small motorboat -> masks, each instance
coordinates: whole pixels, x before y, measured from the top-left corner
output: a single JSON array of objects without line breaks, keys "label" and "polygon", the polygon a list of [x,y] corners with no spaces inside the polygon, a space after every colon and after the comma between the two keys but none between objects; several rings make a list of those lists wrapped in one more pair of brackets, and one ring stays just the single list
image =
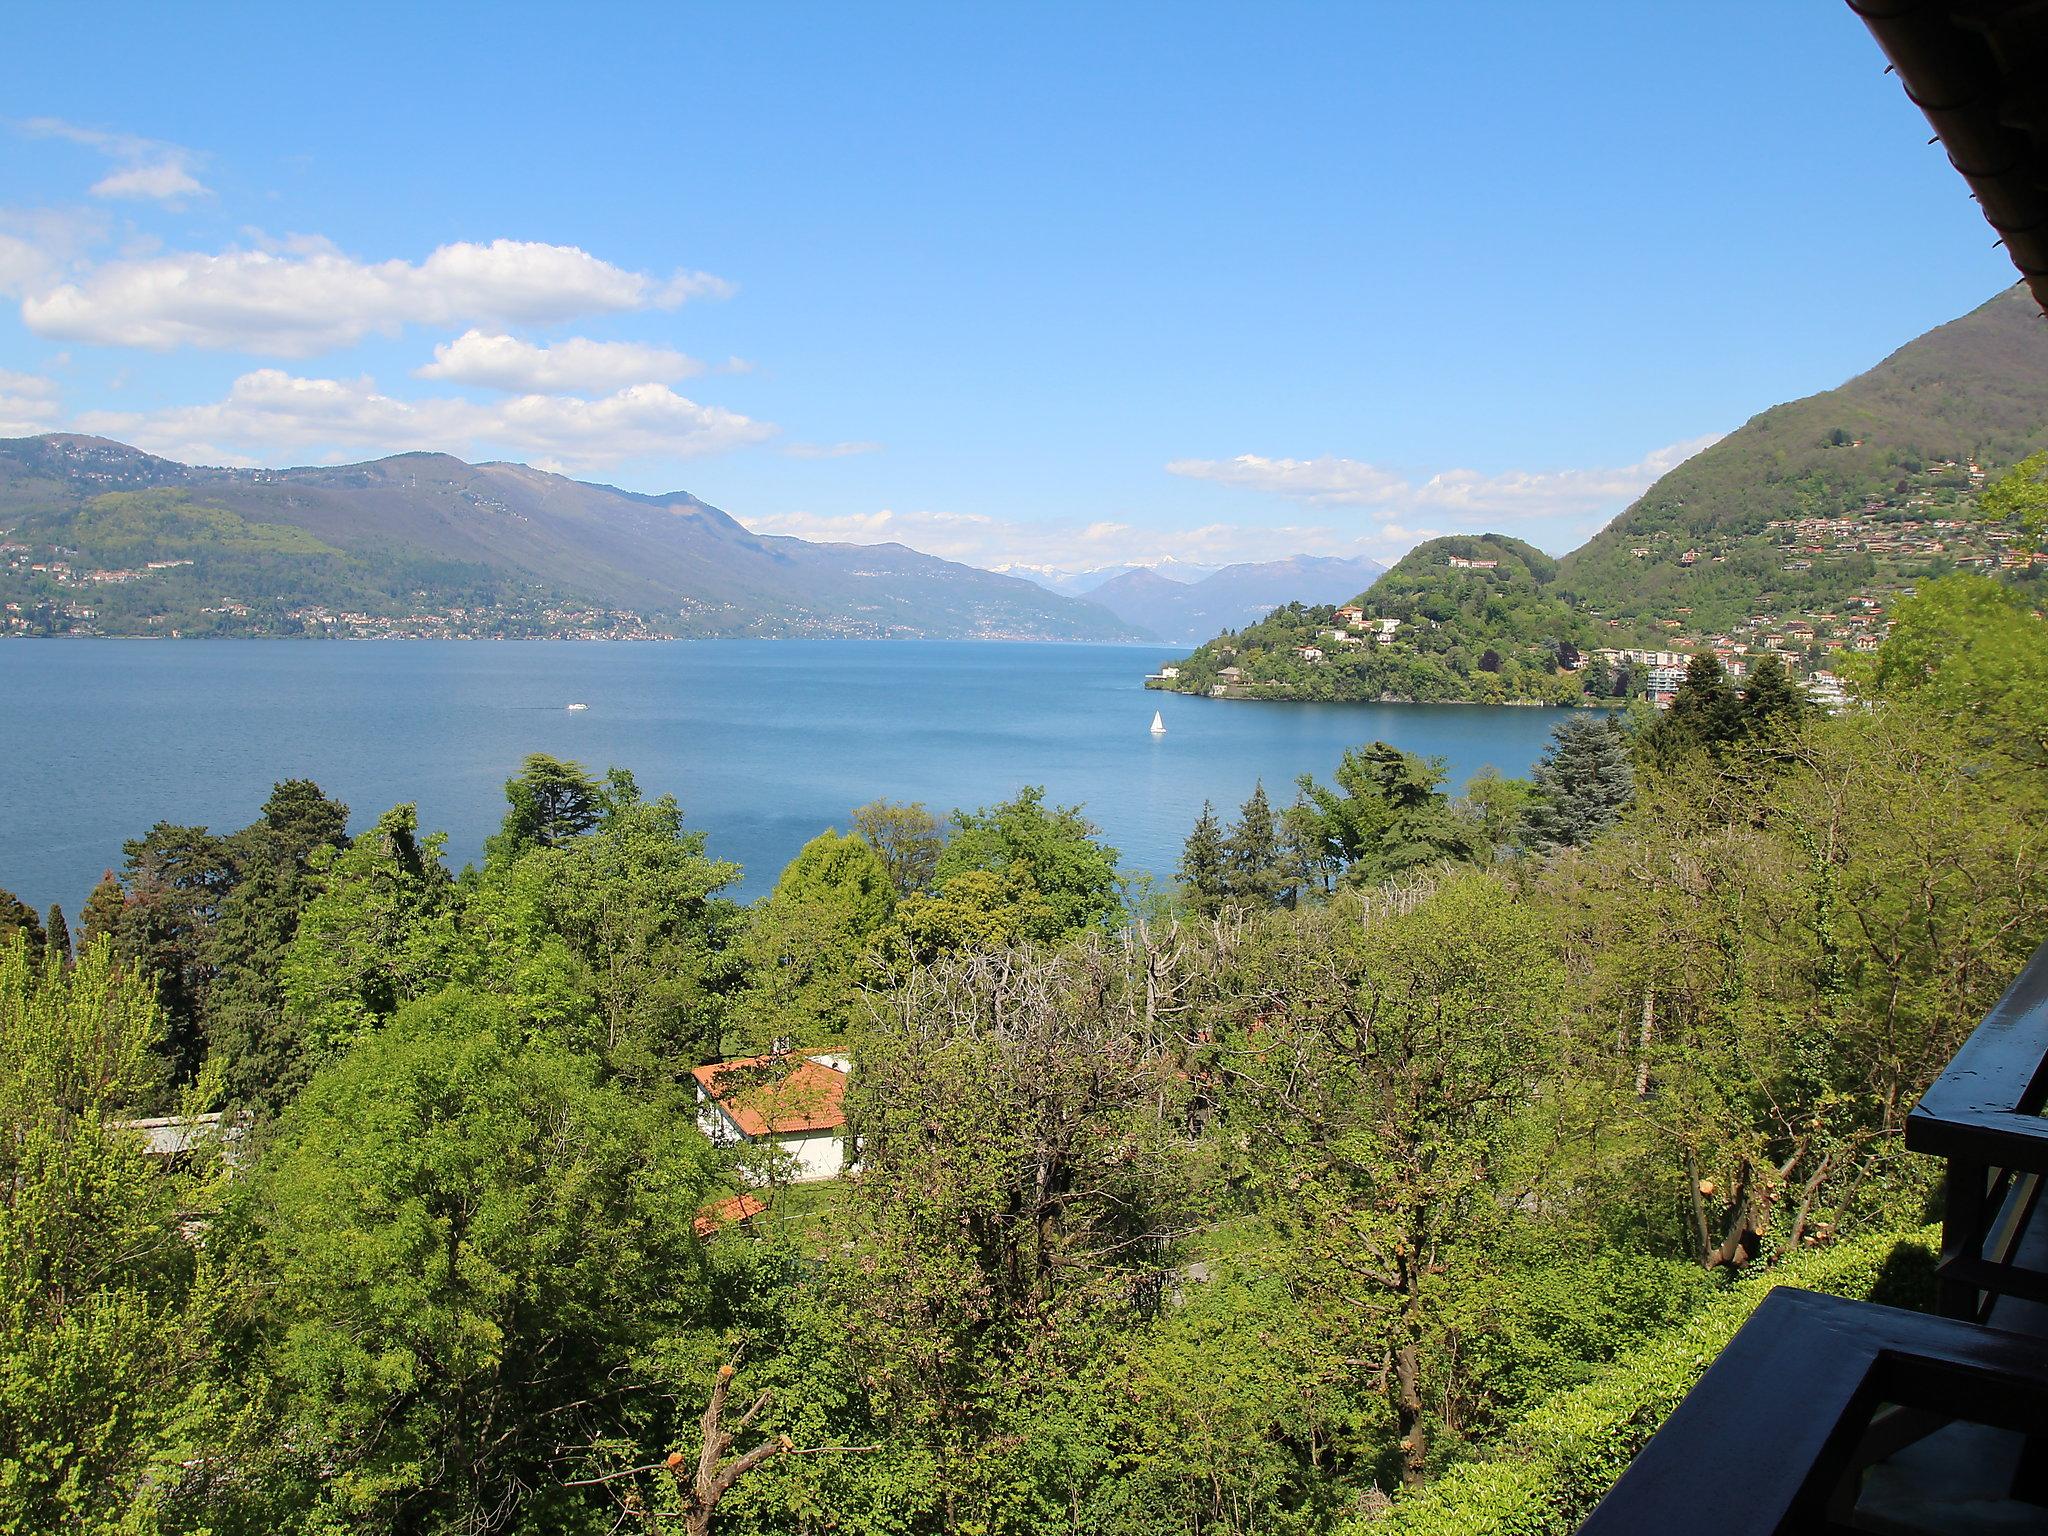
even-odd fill
[{"label": "small motorboat", "polygon": [[571,702],[566,706],[568,711],[573,712],[578,712],[587,710],[588,706],[585,702]]}]

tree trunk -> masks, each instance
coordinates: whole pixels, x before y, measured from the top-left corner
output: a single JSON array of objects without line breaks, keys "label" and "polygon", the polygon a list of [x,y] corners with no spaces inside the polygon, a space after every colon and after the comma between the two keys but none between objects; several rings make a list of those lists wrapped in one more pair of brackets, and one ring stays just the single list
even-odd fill
[{"label": "tree trunk", "polygon": [[1423,1404],[1420,1394],[1418,1347],[1413,1342],[1400,1346],[1395,1353],[1398,1421],[1401,1429],[1402,1479],[1404,1488],[1412,1490],[1420,1486],[1424,1479],[1427,1451],[1426,1430],[1423,1421]]},{"label": "tree trunk", "polygon": [[1650,1079],[1650,1062],[1649,1051],[1653,1040],[1654,1022],[1654,990],[1646,987],[1643,998],[1638,1043],[1638,1059],[1636,1083],[1636,1096],[1640,1099],[1647,1097]]}]

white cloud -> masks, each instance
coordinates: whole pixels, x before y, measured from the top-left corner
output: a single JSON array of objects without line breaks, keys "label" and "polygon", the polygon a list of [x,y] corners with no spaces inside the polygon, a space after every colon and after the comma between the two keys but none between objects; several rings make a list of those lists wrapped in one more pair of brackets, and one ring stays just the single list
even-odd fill
[{"label": "white cloud", "polygon": [[376,455],[412,449],[444,450],[470,457],[502,453],[584,471],[607,470],[626,459],[676,460],[758,443],[775,434],[773,426],[718,407],[701,405],[658,383],[637,384],[595,400],[560,395],[528,394],[488,403],[450,397],[404,400],[380,393],[370,379],[344,380],[300,377],[272,368],[241,375],[221,401],[150,412],[94,412],[77,418],[77,429],[112,436],[172,458],[209,463],[271,463],[356,449]]},{"label": "white cloud", "polygon": [[66,140],[96,150],[115,162],[115,168],[89,188],[92,195],[103,198],[155,200],[175,205],[188,199],[212,195],[193,173],[201,157],[189,148],[128,134],[91,128],[48,117],[27,120],[19,126],[31,136]]},{"label": "white cloud", "polygon": [[665,280],[612,265],[576,247],[500,239],[487,244],[460,242],[439,247],[421,261],[362,262],[318,238],[301,238],[279,248],[175,253],[108,262],[72,281],[26,296],[22,319],[38,335],[159,350],[188,346],[302,356],[353,344],[372,332],[394,335],[407,324],[448,324],[479,320],[549,324],[585,314],[672,307],[694,297],[729,295],[732,285],[706,274],[685,271]]},{"label": "white cloud", "polygon": [[1359,506],[1406,512],[1424,511],[1465,520],[1497,520],[1528,517],[1581,516],[1594,512],[1617,511],[1668,470],[1719,439],[1716,433],[1657,449],[1635,464],[1614,468],[1514,471],[1491,475],[1464,469],[1444,470],[1419,481],[1363,461],[1330,456],[1306,460],[1245,454],[1230,460],[1175,460],[1166,466],[1167,472],[1326,506]]},{"label": "white cloud", "polygon": [[53,430],[58,413],[58,388],[54,380],[0,368],[0,437],[20,437]]},{"label": "white cloud", "polygon": [[164,161],[155,163],[129,166],[112,171],[89,187],[91,195],[107,198],[137,198],[169,202],[206,194],[207,190],[183,165]]},{"label": "white cloud", "polygon": [[418,377],[503,390],[534,393],[589,393],[610,391],[638,383],[671,382],[702,372],[704,364],[672,349],[643,343],[575,338],[543,346],[511,336],[471,329],[453,341],[436,344],[433,362],[415,371]]},{"label": "white cloud", "polygon": [[788,444],[782,451],[788,457],[807,460],[828,459],[877,453],[883,450],[882,443],[862,440],[824,444],[801,442]]}]

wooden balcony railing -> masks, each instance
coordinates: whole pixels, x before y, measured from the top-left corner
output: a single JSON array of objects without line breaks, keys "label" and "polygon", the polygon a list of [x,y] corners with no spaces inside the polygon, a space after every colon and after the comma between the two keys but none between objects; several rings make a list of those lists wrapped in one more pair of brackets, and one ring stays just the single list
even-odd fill
[{"label": "wooden balcony railing", "polygon": [[1801,1533],[1941,1533],[1985,1530],[2048,1531],[2048,1215],[2043,1214],[2048,1154],[2048,945],[2043,946],[1925,1094],[1908,1119],[1907,1147],[1948,1162],[1936,1317],[1790,1290],[1773,1291],[1581,1528],[1581,1536]]},{"label": "wooden balcony railing", "polygon": [[2048,1225],[2036,1220],[2048,1171],[2048,1120],[2041,1112],[2048,1095],[2048,947],[2044,945],[1910,1113],[1906,1135],[1908,1149],[1947,1159],[1948,1171],[1938,1310],[1945,1316],[2048,1334]]}]

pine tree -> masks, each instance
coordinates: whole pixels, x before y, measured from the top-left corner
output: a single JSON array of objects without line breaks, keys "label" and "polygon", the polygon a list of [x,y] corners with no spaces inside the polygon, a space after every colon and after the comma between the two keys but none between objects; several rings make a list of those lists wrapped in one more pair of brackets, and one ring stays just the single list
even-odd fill
[{"label": "pine tree", "polygon": [[1261,781],[1240,810],[1240,814],[1225,843],[1228,894],[1232,901],[1253,906],[1264,906],[1280,901],[1287,881],[1278,827]]},{"label": "pine tree", "polygon": [[1642,738],[1648,761],[1664,768],[1701,749],[1716,754],[1745,735],[1743,705],[1718,659],[1706,651],[1693,656],[1670,708]]},{"label": "pine tree", "polygon": [[1796,725],[1811,706],[1787,674],[1777,656],[1767,655],[1758,662],[1743,696],[1741,716],[1744,733],[1752,737],[1771,736]]},{"label": "pine tree", "polygon": [[68,926],[61,904],[53,903],[49,909],[45,923],[45,939],[47,951],[54,954],[60,960],[68,963],[73,957]]},{"label": "pine tree", "polygon": [[1634,778],[1625,732],[1617,718],[1574,715],[1558,725],[1530,777],[1537,795],[1526,817],[1532,842],[1538,845],[1582,845],[1616,821],[1633,794]]},{"label": "pine tree", "polygon": [[1210,917],[1220,911],[1228,894],[1229,884],[1223,833],[1211,803],[1205,800],[1201,814],[1184,844],[1179,877],[1187,901],[1194,911]]},{"label": "pine tree", "polygon": [[116,935],[126,903],[126,894],[114,872],[110,869],[104,872],[102,878],[90,895],[81,912],[82,937],[80,947],[81,953],[102,938],[112,939]]}]

